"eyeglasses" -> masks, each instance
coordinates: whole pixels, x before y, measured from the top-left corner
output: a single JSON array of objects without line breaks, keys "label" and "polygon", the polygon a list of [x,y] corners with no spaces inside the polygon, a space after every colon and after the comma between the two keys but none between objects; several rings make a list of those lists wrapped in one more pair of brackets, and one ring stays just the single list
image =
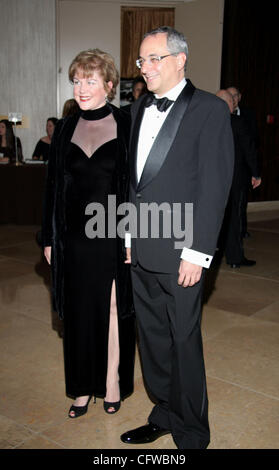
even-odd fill
[{"label": "eyeglasses", "polygon": [[145,62],[150,65],[156,65],[163,59],[170,56],[175,56],[179,53],[174,53],[170,54],[162,56],[152,56],[147,59],[140,58],[136,60],[136,65],[140,70]]}]

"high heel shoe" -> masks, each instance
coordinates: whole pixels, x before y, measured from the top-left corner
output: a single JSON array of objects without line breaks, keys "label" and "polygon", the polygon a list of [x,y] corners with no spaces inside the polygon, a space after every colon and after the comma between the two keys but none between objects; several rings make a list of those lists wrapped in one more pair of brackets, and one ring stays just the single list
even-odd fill
[{"label": "high heel shoe", "polygon": [[[90,396],[88,400],[86,405],[82,406],[78,406],[72,405],[70,409],[69,408],[68,416],[73,419],[76,418],[77,418],[87,413],[89,403],[92,398],[92,396]],[[94,403],[96,403],[96,398],[94,395]],[[71,412],[74,412],[74,415],[71,415]]]},{"label": "high heel shoe", "polygon": [[[120,400],[117,402],[108,402],[104,400],[104,402],[103,404],[105,412],[109,414],[113,414],[119,411],[121,404],[121,400]],[[114,408],[114,410],[113,411],[109,411],[110,408]]]}]

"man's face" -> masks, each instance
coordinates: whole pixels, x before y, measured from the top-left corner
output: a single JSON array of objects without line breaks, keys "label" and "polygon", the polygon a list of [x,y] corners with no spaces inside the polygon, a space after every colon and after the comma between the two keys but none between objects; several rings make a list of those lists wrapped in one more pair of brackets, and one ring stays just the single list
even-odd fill
[{"label": "man's face", "polygon": [[224,100],[227,104],[229,108],[231,114],[232,112],[233,114],[234,108],[233,99],[231,94],[226,90],[219,90],[216,95],[220,98]]},{"label": "man's face", "polygon": [[159,34],[147,36],[143,41],[140,48],[140,57],[143,61],[141,72],[147,84],[148,90],[158,95],[159,97],[162,96],[180,82],[184,76],[184,64],[186,60],[185,54],[181,53],[176,56],[172,55],[169,56],[156,63],[151,62],[149,59],[155,56],[165,56],[170,54],[167,47],[167,37],[166,33],[157,33]]},{"label": "man's face", "polygon": [[234,109],[234,102],[232,96],[231,97],[230,93],[227,93],[225,97],[223,98],[227,103],[230,110],[230,113],[233,113]]},{"label": "man's face", "polygon": [[234,112],[237,108],[240,101],[241,97],[241,96],[236,88],[232,87],[230,87],[226,90],[231,94],[233,101]]}]

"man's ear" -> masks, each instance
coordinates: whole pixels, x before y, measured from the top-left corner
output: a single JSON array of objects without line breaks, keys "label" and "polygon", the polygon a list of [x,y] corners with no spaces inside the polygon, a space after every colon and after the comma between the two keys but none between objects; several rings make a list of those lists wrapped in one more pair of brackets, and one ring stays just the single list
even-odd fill
[{"label": "man's ear", "polygon": [[185,64],[187,60],[186,54],[181,52],[177,56],[177,60],[178,70],[180,70],[184,69]]}]

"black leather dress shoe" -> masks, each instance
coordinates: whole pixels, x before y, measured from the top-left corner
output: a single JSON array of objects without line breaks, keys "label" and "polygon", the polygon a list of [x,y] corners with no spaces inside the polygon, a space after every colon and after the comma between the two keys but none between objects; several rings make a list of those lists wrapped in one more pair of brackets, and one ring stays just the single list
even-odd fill
[{"label": "black leather dress shoe", "polygon": [[148,423],[148,424],[127,432],[121,435],[122,442],[132,444],[141,444],[153,442],[157,439],[162,436],[170,433],[170,431],[163,429],[156,425],[152,423]]},{"label": "black leather dress shoe", "polygon": [[249,266],[247,267],[253,266],[257,263],[256,262],[255,260],[249,260],[245,258],[243,258],[241,262],[242,263],[233,264],[235,263],[231,264],[230,263],[231,268],[239,268],[241,266]]}]

